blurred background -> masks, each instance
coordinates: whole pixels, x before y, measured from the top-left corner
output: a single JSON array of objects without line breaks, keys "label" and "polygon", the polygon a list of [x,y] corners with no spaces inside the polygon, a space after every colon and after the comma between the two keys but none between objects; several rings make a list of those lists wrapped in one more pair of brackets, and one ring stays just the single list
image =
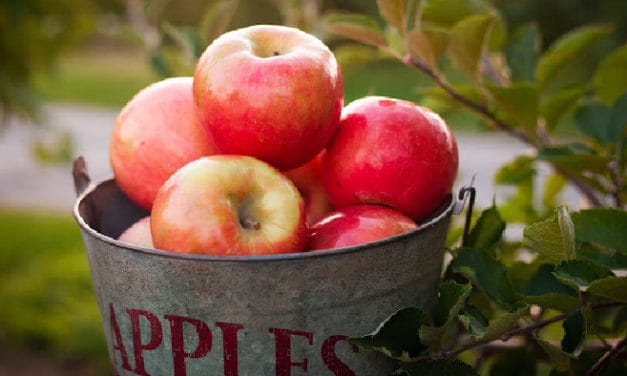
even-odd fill
[{"label": "blurred background", "polygon": [[[368,94],[386,95],[417,101],[423,100],[419,88],[430,84],[428,79],[390,59],[372,57],[373,49],[347,46],[327,33],[321,25],[322,14],[332,11],[364,12],[378,18],[376,2],[356,0],[251,0],[229,1],[167,0],[1,0],[0,8],[0,375],[108,375],[110,371],[100,320],[78,229],[71,214],[74,192],[70,175],[72,158],[80,154],[85,155],[93,181],[110,178],[107,154],[108,136],[118,111],[137,91],[152,82],[168,76],[191,75],[196,58],[214,37],[227,30],[258,23],[287,24],[314,33],[334,49],[342,67],[345,83],[345,103]],[[592,22],[612,22],[616,28],[615,39],[606,43],[623,43],[627,34],[627,0],[492,0],[511,30],[530,21],[540,25],[543,46],[547,46],[560,35],[579,25]],[[448,122],[459,135],[461,151],[481,148],[485,154],[467,153],[469,162],[476,157],[475,173],[488,158],[503,163],[511,155],[524,150],[524,146],[499,138],[489,140],[476,135],[483,128],[476,118],[447,112]],[[488,202],[493,198],[491,191],[483,196]],[[498,155],[499,150],[507,150],[508,155]],[[489,184],[490,173],[483,177]]]}]

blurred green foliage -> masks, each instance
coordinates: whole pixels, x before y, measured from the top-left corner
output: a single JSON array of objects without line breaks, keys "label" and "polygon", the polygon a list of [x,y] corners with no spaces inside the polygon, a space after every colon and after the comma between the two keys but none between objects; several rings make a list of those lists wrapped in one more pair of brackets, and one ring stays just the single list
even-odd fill
[{"label": "blurred green foliage", "polygon": [[0,247],[0,300],[2,307],[0,311],[0,348],[16,351],[23,349],[47,354],[61,360],[73,360],[88,359],[99,364],[104,369],[108,368],[107,351],[95,296],[92,286],[78,227],[73,219],[67,215],[42,213],[32,213],[2,209],[0,213],[0,225],[2,239]]}]

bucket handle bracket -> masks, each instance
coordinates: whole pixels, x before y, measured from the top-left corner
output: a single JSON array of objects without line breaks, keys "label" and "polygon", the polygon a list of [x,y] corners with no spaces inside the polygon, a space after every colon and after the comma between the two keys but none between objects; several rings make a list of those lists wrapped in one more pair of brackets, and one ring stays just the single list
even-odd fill
[{"label": "bucket handle bracket", "polygon": [[470,231],[470,227],[472,219],[472,215],[475,199],[476,194],[476,190],[473,185],[474,181],[474,175],[469,185],[466,186],[462,186],[458,194],[458,200],[455,204],[453,211],[454,214],[460,214],[463,210],[466,205],[466,202],[468,202],[468,207],[466,211],[466,215],[465,220],[462,241],[462,246],[466,246],[468,244],[468,240]]},{"label": "bucket handle bracket", "polygon": [[74,185],[77,196],[79,196],[90,186],[91,182],[87,168],[87,165],[83,156],[78,156],[75,160],[73,164],[72,174],[74,183]]}]

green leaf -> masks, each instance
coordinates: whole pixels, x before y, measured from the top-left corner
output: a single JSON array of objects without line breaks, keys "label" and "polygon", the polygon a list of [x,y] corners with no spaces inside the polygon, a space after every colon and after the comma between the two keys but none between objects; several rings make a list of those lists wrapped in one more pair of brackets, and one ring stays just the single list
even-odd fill
[{"label": "green leaf", "polygon": [[447,48],[448,43],[449,33],[445,30],[433,27],[423,26],[422,31],[426,36],[430,43],[431,48],[433,52],[434,64],[437,64],[438,61]]},{"label": "green leaf", "polygon": [[578,289],[565,285],[557,279],[554,274],[555,266],[548,264],[542,264],[533,274],[528,283],[521,287],[522,292],[528,297],[533,296],[542,296],[555,294],[560,295],[567,295],[578,298]]},{"label": "green leaf", "polygon": [[622,305],[617,311],[612,321],[612,330],[615,332],[619,332],[625,329],[627,329],[627,305]]},{"label": "green leaf", "polygon": [[516,82],[520,81],[527,82],[533,82],[534,78],[534,73],[540,50],[540,32],[536,24],[528,24],[521,27],[515,31],[505,49],[507,63],[511,71],[512,81]]},{"label": "green leaf", "polygon": [[356,14],[331,14],[325,17],[326,28],[329,32],[337,34],[343,37],[374,46],[381,47],[386,45],[386,40],[384,34],[376,20],[366,15]]},{"label": "green leaf", "polygon": [[594,154],[592,150],[584,149],[575,144],[560,146],[546,147],[539,150],[539,151],[536,159],[552,163],[571,172],[577,172],[580,174],[584,171],[589,171],[602,174],[606,171],[608,160],[602,156]]},{"label": "green leaf", "polygon": [[488,327],[489,322],[481,312],[474,306],[468,303],[464,308],[462,312],[459,313],[458,317],[461,323],[463,324],[467,331],[468,335],[475,338],[482,337],[484,336]]},{"label": "green leaf", "polygon": [[611,104],[624,92],[627,87],[627,75],[624,68],[627,67],[627,43],[621,47],[616,49],[609,54],[600,62],[592,79],[593,86],[600,99],[607,104]]},{"label": "green leaf", "polygon": [[220,35],[227,31],[228,28],[238,7],[239,0],[220,0],[211,3],[204,12],[198,26],[198,33],[202,42],[208,44]]},{"label": "green leaf", "polygon": [[598,280],[590,284],[587,290],[588,293],[596,295],[613,300],[625,303],[627,303],[627,276],[623,276],[621,277],[610,277]]},{"label": "green leaf", "polygon": [[565,311],[569,311],[577,308],[580,304],[579,298],[574,296],[562,293],[550,293],[550,294],[527,296],[524,297],[524,301],[529,304],[534,304],[546,309],[552,309],[564,312]]},{"label": "green leaf", "polygon": [[472,367],[458,359],[436,359],[432,360],[425,360],[412,363],[402,363],[398,371],[393,375],[418,376],[440,376],[444,375],[449,376],[478,376],[478,374]]},{"label": "green leaf", "polygon": [[[626,91],[616,99],[612,107],[611,112],[610,118],[609,133],[615,137],[615,141],[624,148],[625,140],[625,131],[627,128],[627,87]],[[622,143],[620,142],[622,137]]]},{"label": "green leaf", "polygon": [[422,310],[415,308],[405,308],[396,312],[389,317],[373,332],[365,336],[349,338],[349,342],[357,346],[362,349],[369,351],[375,350],[383,353],[390,357],[403,361],[412,361],[422,353],[426,348],[421,342],[419,336],[419,330],[422,325],[426,323],[426,316]]},{"label": "green leaf", "polygon": [[533,134],[536,128],[538,115],[538,104],[539,102],[536,87],[526,83],[518,83],[508,87],[492,85],[485,85],[499,109],[524,127],[528,132]]},{"label": "green leaf", "polygon": [[495,16],[490,14],[483,14],[481,15],[474,15],[464,18],[455,25],[450,32],[448,48],[449,57],[454,65],[475,80],[479,80],[479,74],[480,60],[483,53],[492,22],[494,22]]},{"label": "green leaf", "polygon": [[544,207],[548,208],[556,206],[557,198],[558,196],[567,185],[567,180],[561,175],[554,173],[547,177],[544,186],[544,190],[543,194],[542,201]]},{"label": "green leaf", "polygon": [[455,259],[451,263],[450,267],[452,271],[463,275],[475,284],[496,302],[507,307],[513,306],[517,301],[517,296],[507,275],[507,270],[505,266],[490,255],[489,251],[481,249],[469,248],[462,248]]},{"label": "green leaf", "polygon": [[593,282],[600,279],[612,276],[615,274],[605,267],[586,260],[569,260],[561,263],[557,266],[554,273],[557,278],[564,283],[576,288],[586,288]]},{"label": "green leaf", "polygon": [[197,58],[201,55],[204,50],[199,34],[193,29],[182,27],[178,27],[166,22],[163,26],[163,30],[166,35],[174,41],[180,50],[179,54],[185,56],[190,61],[195,62]]},{"label": "green leaf", "polygon": [[416,57],[426,63],[431,67],[435,67],[437,64],[437,58],[431,44],[431,41],[426,33],[420,30],[413,30],[406,34],[406,40],[407,48],[412,57]]},{"label": "green leaf", "polygon": [[433,307],[433,322],[435,326],[443,326],[450,322],[457,314],[463,306],[465,301],[470,294],[472,287],[470,284],[459,284],[453,281],[444,281],[440,287],[436,301]]},{"label": "green leaf", "polygon": [[581,352],[587,333],[587,321],[585,316],[581,310],[580,310],[566,318],[563,323],[564,335],[561,342],[562,351],[575,355],[577,355]]},{"label": "green leaf", "polygon": [[379,12],[385,21],[389,24],[393,26],[398,30],[402,32],[405,30],[404,17],[404,0],[377,0],[377,4]]},{"label": "green leaf", "polygon": [[580,99],[586,92],[586,87],[576,87],[561,90],[543,99],[539,109],[540,115],[544,118],[546,125],[549,130],[554,130],[561,119],[575,108]]},{"label": "green leaf", "polygon": [[522,182],[530,180],[534,176],[535,172],[534,163],[535,159],[530,156],[521,155],[501,166],[495,175],[495,184],[517,185]]},{"label": "green leaf", "polygon": [[627,269],[627,255],[616,252],[603,247],[596,246],[590,243],[583,243],[577,250],[577,258],[590,261],[604,266],[610,269]]},{"label": "green leaf", "polygon": [[479,248],[490,249],[498,243],[501,239],[506,226],[505,222],[501,217],[496,207],[492,206],[482,212],[479,218],[469,234],[466,246],[473,248]]},{"label": "green leaf", "polygon": [[432,308],[432,321],[434,326],[430,326],[424,325],[420,327],[419,334],[421,341],[433,349],[441,349],[443,345],[449,341],[452,333],[449,327],[451,323],[463,306],[472,289],[471,284],[459,284],[453,281],[444,281],[440,287],[438,294],[437,299]]},{"label": "green leaf", "polygon": [[483,0],[475,0],[471,1],[465,0],[425,0],[422,6],[422,18],[424,21],[448,28],[453,26],[464,18],[476,14],[482,14],[494,12],[494,7],[490,2]]},{"label": "green leaf", "polygon": [[159,76],[164,77],[169,77],[173,75],[172,70],[164,55],[163,51],[157,51],[150,56],[150,64],[152,68]]},{"label": "green leaf", "polygon": [[[479,338],[479,340],[490,339],[496,339],[501,337],[516,326],[519,319],[529,311],[529,307],[525,305],[511,312],[504,313],[489,321],[489,323],[483,336]],[[505,340],[509,338],[502,338]]]},{"label": "green leaf", "polygon": [[595,42],[602,37],[610,33],[612,29],[606,25],[589,25],[577,28],[570,32],[562,36],[552,44],[549,48],[541,57],[536,68],[535,76],[538,88],[541,91],[547,88],[560,71],[567,65],[575,61]]},{"label": "green leaf", "polygon": [[503,375],[512,376],[535,376],[537,373],[537,362],[534,354],[531,348],[527,347],[514,347],[516,348],[505,349],[502,353],[495,356],[494,362],[490,365],[489,372],[489,376],[499,376]]},{"label": "green leaf", "polygon": [[557,264],[563,261],[575,259],[575,230],[567,208],[563,207],[559,207],[555,209],[555,214],[546,220],[532,224],[525,228],[523,234],[523,245],[534,251],[551,263]]},{"label": "green leaf", "polygon": [[616,140],[616,136],[611,132],[610,125],[610,108],[599,102],[591,102],[582,106],[576,111],[575,116],[576,125],[580,131],[596,140],[605,146],[609,142]]},{"label": "green leaf", "polygon": [[627,255],[627,223],[627,211],[610,208],[595,208],[572,213],[572,219],[574,224],[576,237],[577,241],[597,243],[616,250],[625,255]]},{"label": "green leaf", "polygon": [[544,351],[548,356],[554,368],[560,371],[567,371],[570,367],[570,359],[569,355],[563,352],[561,348],[554,345],[550,342],[544,339],[534,335],[536,342]]}]

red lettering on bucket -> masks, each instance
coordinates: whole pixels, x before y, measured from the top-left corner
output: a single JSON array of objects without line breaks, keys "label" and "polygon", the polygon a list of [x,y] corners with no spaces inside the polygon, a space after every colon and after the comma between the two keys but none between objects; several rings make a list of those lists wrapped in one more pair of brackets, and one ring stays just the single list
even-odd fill
[{"label": "red lettering on bucket", "polygon": [[223,350],[224,376],[238,376],[238,343],[237,334],[238,330],[243,329],[243,325],[223,322],[216,322],[215,325],[220,328],[222,332]]},{"label": "red lettering on bucket", "polygon": [[[205,321],[191,317],[165,314],[158,316],[146,310],[126,309],[129,325],[123,325],[123,328],[130,328],[130,333],[123,333],[120,328],[118,319],[124,319],[116,315],[113,304],[109,304],[110,325],[109,338],[114,376],[131,373],[135,375],[150,376],[145,365],[151,366],[153,358],[146,362],[144,358],[145,351],[155,350],[161,346],[171,349],[173,370],[171,374],[175,376],[186,376],[187,366],[192,359],[203,358],[210,352],[213,346],[213,337],[212,330]],[[282,328],[270,327],[267,331],[274,336],[275,376],[291,376],[293,368],[299,368],[305,373],[319,374],[321,370],[308,368],[320,365],[317,361],[313,366],[309,363],[316,349],[306,350],[303,359],[293,359],[292,348],[292,342],[307,346],[314,346],[314,332]],[[245,340],[251,333],[240,336],[240,330],[245,329],[243,324],[217,321],[213,323],[221,332],[223,370],[225,376],[238,376],[240,364],[238,354],[240,340]],[[348,339],[343,335],[332,335],[322,341],[319,358],[327,369],[337,376],[355,376],[356,372],[340,359],[336,350],[337,344]],[[170,343],[163,343],[163,333],[162,320],[168,320],[170,332]],[[132,349],[135,360],[134,369],[129,362],[127,348],[132,341]],[[345,354],[347,348],[343,346],[339,354]],[[351,348],[354,353],[359,351],[352,343]],[[190,335],[189,330],[195,330],[195,335]],[[247,363],[245,368],[249,370],[250,364]],[[118,360],[118,353],[121,360],[121,366]],[[273,356],[269,353],[261,356]],[[272,351],[269,345],[267,351]]]},{"label": "red lettering on bucket", "polygon": [[[211,350],[212,344],[212,335],[210,330],[206,323],[200,320],[194,318],[171,315],[165,315],[164,318],[170,322],[173,362],[174,376],[186,376],[186,369],[185,358],[199,358],[203,357]],[[198,343],[195,349],[191,352],[185,351],[185,347],[183,331],[183,326],[184,322],[193,325],[198,335]]]},{"label": "red lettering on bucket", "polygon": [[[113,362],[114,370],[116,367],[116,362],[115,351],[119,351],[122,361],[122,368],[129,371],[133,371],[129,363],[128,358],[124,344],[116,317],[115,311],[112,304],[109,304],[110,321],[111,337],[113,352],[111,355]],[[117,370],[115,373],[117,374]]]},{"label": "red lettering on bucket", "polygon": [[[335,351],[335,345],[340,341],[346,341],[348,337],[341,335],[334,335],[336,336],[331,336],[325,340],[322,346],[321,353],[323,361],[329,370],[333,372],[334,375],[339,376],[356,376],[355,372],[351,370],[348,366],[339,359]],[[358,348],[354,345],[350,344],[352,348],[353,352],[358,352]]]},{"label": "red lettering on bucket", "polygon": [[307,339],[309,345],[313,345],[313,333],[309,332],[278,328],[269,328],[269,331],[275,335],[275,348],[276,370],[276,376],[291,376],[291,367],[296,366],[302,368],[306,373],[308,370],[308,359],[306,358],[301,362],[293,362],[291,358],[291,336],[301,336]]},{"label": "red lettering on bucket", "polygon": [[[126,309],[131,322],[131,326],[135,361],[135,369],[133,372],[138,375],[145,376],[150,376],[150,374],[145,370],[143,352],[145,350],[154,350],[162,343],[162,327],[159,319],[156,315],[144,310]],[[141,326],[140,317],[143,316],[148,321],[150,328],[150,338],[148,343],[143,343],[142,340]]]}]

